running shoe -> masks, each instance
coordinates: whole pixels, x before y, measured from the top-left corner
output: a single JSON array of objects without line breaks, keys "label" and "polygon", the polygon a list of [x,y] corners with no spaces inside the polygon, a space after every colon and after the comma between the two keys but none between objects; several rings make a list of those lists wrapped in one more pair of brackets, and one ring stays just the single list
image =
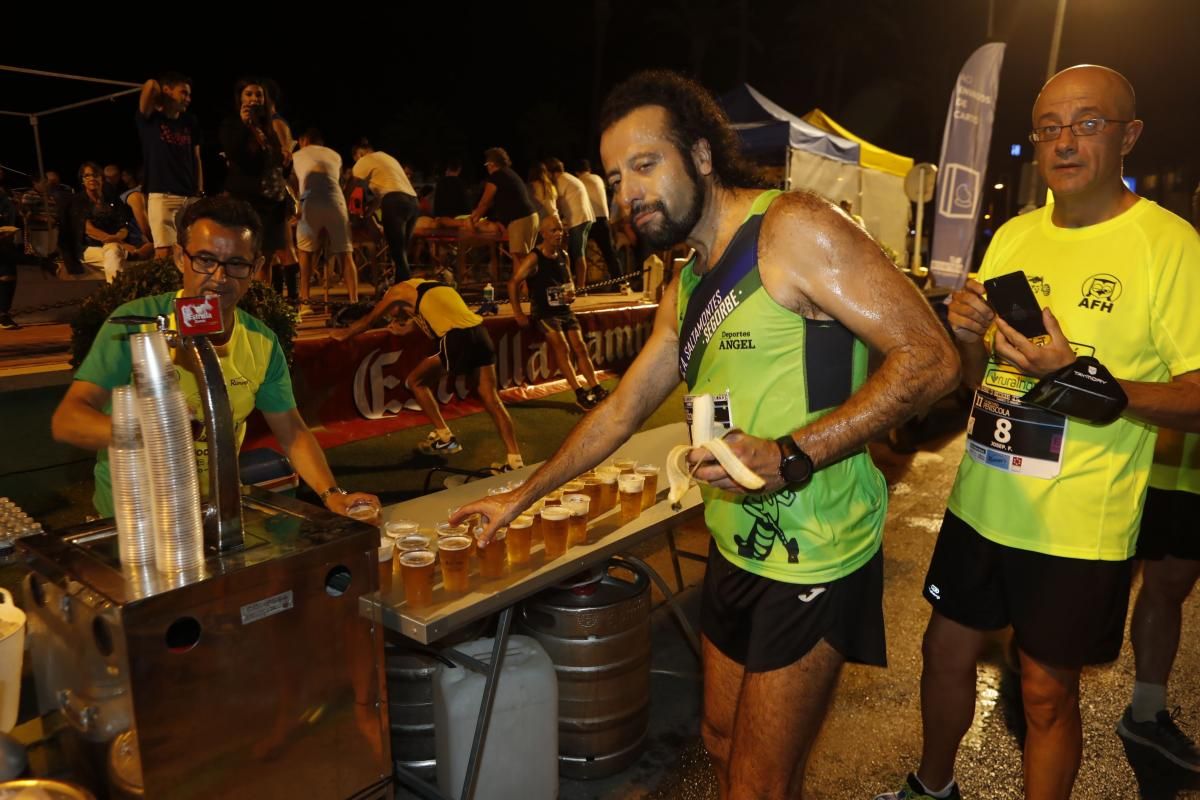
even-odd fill
[{"label": "running shoe", "polygon": [[14,321],[8,313],[4,313],[0,315],[0,329],[7,330],[17,330],[22,327]]},{"label": "running shoe", "polygon": [[598,384],[590,390],[597,403],[604,400],[610,394],[602,385]]},{"label": "running shoe", "polygon": [[423,453],[429,455],[446,455],[460,452],[462,449],[455,436],[451,436],[448,440],[441,440],[435,432],[430,432],[426,440],[422,442],[418,445],[418,449]]},{"label": "running shoe", "polygon": [[1194,743],[1177,725],[1175,721],[1178,717],[1179,707],[1172,712],[1160,710],[1153,721],[1137,722],[1132,718],[1132,706],[1128,706],[1117,725],[1116,732],[1127,741],[1154,749],[1170,761],[1183,768],[1195,772],[1200,772],[1200,752]]},{"label": "running shoe", "polygon": [[[877,795],[873,800],[939,800],[926,792],[913,773],[909,773],[903,786],[895,791]],[[957,784],[954,784],[949,794],[944,800],[962,800]]]}]

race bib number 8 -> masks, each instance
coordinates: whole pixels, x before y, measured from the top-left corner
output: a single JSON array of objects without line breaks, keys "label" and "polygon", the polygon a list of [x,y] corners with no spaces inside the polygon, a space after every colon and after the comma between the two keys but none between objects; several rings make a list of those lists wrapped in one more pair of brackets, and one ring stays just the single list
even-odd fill
[{"label": "race bib number 8", "polygon": [[1056,477],[1061,469],[1068,418],[1063,415],[1024,404],[1015,396],[989,389],[988,380],[1002,381],[1006,384],[1022,380],[1032,382],[1025,376],[991,370],[983,386],[975,394],[967,429],[967,451],[973,460],[990,468],[1046,479]]}]

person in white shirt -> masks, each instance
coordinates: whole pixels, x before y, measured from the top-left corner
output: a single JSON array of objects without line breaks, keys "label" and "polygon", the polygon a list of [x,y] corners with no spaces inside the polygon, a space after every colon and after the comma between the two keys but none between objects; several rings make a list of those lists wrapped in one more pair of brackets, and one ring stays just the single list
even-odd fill
[{"label": "person in white shirt", "polygon": [[377,207],[381,212],[384,231],[396,270],[395,282],[408,280],[411,276],[407,254],[408,247],[419,211],[416,193],[408,177],[398,161],[386,153],[374,150],[366,139],[362,139],[352,150],[354,162],[353,177],[366,183],[374,198],[367,216],[372,216]]},{"label": "person in white shirt", "polygon": [[621,267],[614,248],[612,232],[609,223],[608,205],[605,182],[602,177],[592,172],[589,159],[580,159],[577,165],[576,176],[584,185],[595,216],[595,220],[589,232],[589,238],[596,243],[604,260],[609,277],[613,279],[620,278],[622,274]]},{"label": "person in white shirt", "polygon": [[358,302],[357,270],[353,257],[348,212],[339,182],[342,166],[341,156],[334,150],[325,146],[321,132],[311,127],[299,137],[300,149],[293,154],[292,163],[300,200],[300,218],[297,228],[300,270],[299,287],[302,314],[310,312],[310,281],[314,258],[323,236],[325,240],[325,251],[329,269],[340,270],[345,279],[350,302]]},{"label": "person in white shirt", "polygon": [[543,161],[558,192],[557,204],[560,216],[567,231],[567,249],[570,262],[575,266],[577,291],[582,290],[586,285],[587,268],[585,254],[588,233],[596,217],[584,185],[578,178],[566,172],[562,161],[556,158],[551,158]]}]

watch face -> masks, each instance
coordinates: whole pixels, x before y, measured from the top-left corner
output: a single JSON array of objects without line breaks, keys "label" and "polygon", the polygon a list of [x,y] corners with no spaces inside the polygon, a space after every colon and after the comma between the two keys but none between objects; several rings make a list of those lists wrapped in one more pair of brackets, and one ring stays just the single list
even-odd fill
[{"label": "watch face", "polygon": [[783,466],[782,473],[783,477],[790,483],[801,483],[807,480],[811,475],[811,467],[809,461],[801,456],[792,456],[788,458]]}]

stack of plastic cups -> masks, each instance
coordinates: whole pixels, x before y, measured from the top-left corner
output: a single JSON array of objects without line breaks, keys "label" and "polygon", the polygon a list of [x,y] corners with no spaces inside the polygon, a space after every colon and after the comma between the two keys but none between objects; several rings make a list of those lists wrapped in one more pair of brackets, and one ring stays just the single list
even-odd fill
[{"label": "stack of plastic cups", "polygon": [[150,472],[155,536],[155,562],[159,573],[171,574],[198,569],[204,564],[203,531],[199,487],[189,410],[175,371],[164,334],[156,332],[131,335],[130,343],[138,404]]},{"label": "stack of plastic cups", "polygon": [[122,386],[114,389],[112,396],[112,442],[108,449],[114,510],[117,525],[120,562],[125,565],[138,566],[153,563],[155,558],[153,514],[154,505],[143,437],[137,413],[137,400],[133,386]]}]

